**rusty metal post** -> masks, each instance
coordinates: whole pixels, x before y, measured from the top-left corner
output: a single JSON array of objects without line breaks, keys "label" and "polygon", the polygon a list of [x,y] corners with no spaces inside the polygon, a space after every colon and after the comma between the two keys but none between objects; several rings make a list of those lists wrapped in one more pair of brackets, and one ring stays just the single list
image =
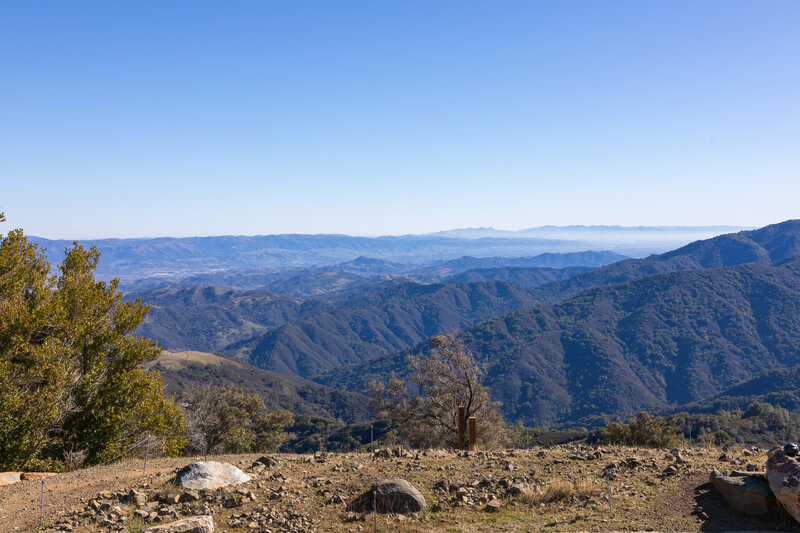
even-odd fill
[{"label": "rusty metal post", "polygon": [[458,406],[458,450],[464,450],[466,446],[466,410],[465,406]]},{"label": "rusty metal post", "polygon": [[469,450],[476,450],[476,439],[477,441],[476,434],[477,434],[476,429],[476,416],[472,416],[468,418],[469,432]]}]

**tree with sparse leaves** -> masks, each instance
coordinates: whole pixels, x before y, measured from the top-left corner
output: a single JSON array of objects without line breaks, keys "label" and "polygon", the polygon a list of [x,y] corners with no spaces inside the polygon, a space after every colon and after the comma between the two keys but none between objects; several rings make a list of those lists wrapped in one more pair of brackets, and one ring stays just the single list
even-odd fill
[{"label": "tree with sparse leaves", "polygon": [[412,395],[405,380],[398,379],[393,373],[387,384],[373,380],[368,385],[368,392],[372,397],[371,406],[379,418],[388,420],[405,442],[420,447],[453,447],[457,446],[458,406],[463,405],[466,409],[466,417],[475,416],[477,423],[477,446],[490,447],[503,443],[506,438],[506,427],[498,410],[499,402],[491,401],[488,388],[481,383],[486,373],[460,341],[451,336],[436,336],[431,339],[433,347],[429,354],[408,356],[407,362],[411,371],[410,380],[419,386],[420,395]]},{"label": "tree with sparse leaves", "polygon": [[287,411],[267,411],[263,400],[258,394],[246,394],[234,386],[202,386],[188,388],[180,397],[180,403],[184,410],[187,431],[188,445],[186,452],[192,454],[271,452],[277,450],[288,437],[285,429],[293,423],[293,415]]},{"label": "tree with sparse leaves", "polygon": [[117,280],[99,282],[93,277],[100,254],[94,247],[87,250],[76,244],[68,250],[57,274],[53,274],[43,250],[26,238],[21,230],[13,230],[0,241],[0,469],[56,468],[68,454],[81,454],[89,465],[129,456],[137,451],[148,433],[152,436],[151,447],[168,454],[176,454],[182,446],[182,417],[179,409],[164,397],[160,377],[143,369],[143,364],[156,358],[161,351],[155,342],[131,336],[150,309],[139,301],[123,303]]}]

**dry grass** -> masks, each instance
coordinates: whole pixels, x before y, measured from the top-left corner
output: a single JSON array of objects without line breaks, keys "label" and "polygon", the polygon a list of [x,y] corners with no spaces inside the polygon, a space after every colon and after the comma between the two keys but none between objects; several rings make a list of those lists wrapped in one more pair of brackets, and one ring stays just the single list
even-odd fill
[{"label": "dry grass", "polygon": [[551,503],[573,501],[577,499],[586,499],[601,494],[601,487],[593,480],[586,479],[575,482],[569,481],[556,481],[549,484],[544,487],[528,488],[524,489],[519,499],[524,503],[532,506]]},{"label": "dry grass", "polygon": [[604,492],[601,484],[599,481],[592,479],[583,479],[578,481],[574,482],[576,496],[581,499],[586,499],[599,496]]}]

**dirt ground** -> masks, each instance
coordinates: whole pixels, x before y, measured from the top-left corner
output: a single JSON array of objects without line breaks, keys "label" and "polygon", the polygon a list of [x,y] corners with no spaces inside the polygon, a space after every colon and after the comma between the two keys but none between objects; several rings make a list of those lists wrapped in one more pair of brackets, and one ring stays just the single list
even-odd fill
[{"label": "dirt ground", "polygon": [[[551,448],[468,454],[467,458],[451,451],[407,452],[401,456],[377,457],[370,454],[331,454],[321,457],[274,454],[278,464],[258,474],[246,485],[255,497],[254,501],[232,508],[209,504],[219,531],[231,533],[249,531],[301,531],[362,532],[371,531],[416,532],[639,531],[689,532],[722,531],[800,531],[800,527],[781,509],[762,518],[744,517],[731,512],[707,480],[712,469],[733,470],[765,465],[765,451],[730,450],[722,458],[720,449],[682,449],[679,461],[671,451],[609,447],[598,448],[566,446]],[[49,526],[86,507],[88,501],[103,492],[142,490],[151,493],[172,489],[169,481],[175,470],[193,461],[189,458],[150,460],[147,475],[142,475],[142,461],[131,461],[54,476],[45,481],[44,524]],[[411,515],[354,516],[345,512],[345,505],[379,478],[404,478],[422,491],[429,508]],[[41,483],[36,480],[0,487],[0,532],[38,530]],[[291,518],[269,527],[247,527],[246,523],[268,510]],[[232,463],[247,471],[258,455],[208,457]],[[549,500],[541,496],[551,487],[573,487],[558,498]],[[75,526],[76,533],[108,531],[89,521]],[[130,521],[122,530],[136,533],[147,526]],[[496,498],[503,505],[489,514],[486,503]],[[512,495],[507,486],[512,483],[525,488],[525,493]],[[611,464],[610,476],[603,475]],[[465,487],[455,493],[454,486]]]},{"label": "dirt ground", "polygon": [[[102,492],[126,491],[135,486],[140,486],[146,483],[155,484],[164,484],[165,477],[176,469],[191,463],[191,458],[150,459],[147,465],[147,474],[143,473],[143,461],[139,460],[128,461],[61,474],[46,479],[44,487],[44,525],[52,524],[60,514],[83,507],[87,501]],[[22,481],[12,485],[0,486],[0,533],[12,531],[30,532],[38,529],[40,518],[41,496],[42,486],[40,481]],[[249,465],[259,455],[228,455],[224,456],[209,457],[209,460],[225,461],[234,464]]]}]

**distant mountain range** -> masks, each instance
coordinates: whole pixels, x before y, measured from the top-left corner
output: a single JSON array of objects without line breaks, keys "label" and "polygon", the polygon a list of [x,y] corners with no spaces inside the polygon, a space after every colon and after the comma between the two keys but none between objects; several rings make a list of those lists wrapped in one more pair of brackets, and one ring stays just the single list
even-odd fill
[{"label": "distant mountain range", "polygon": [[376,284],[389,281],[411,281],[425,283],[433,283],[445,281],[452,276],[469,270],[508,267],[537,267],[560,268],[577,266],[594,267],[605,265],[624,259],[622,255],[607,251],[585,251],[568,253],[546,253],[531,257],[477,257],[465,256],[455,259],[420,265],[393,262],[362,256],[350,261],[330,265],[299,268],[244,270],[225,270],[176,278],[152,277],[123,284],[127,292],[139,292],[158,287],[170,287],[213,286],[241,290],[257,289],[304,298],[327,298],[347,296],[345,292],[360,286]]},{"label": "distant mountain range", "polygon": [[[640,260],[627,260],[533,289],[533,297],[561,303],[538,305],[479,323],[460,334],[470,349],[489,364],[489,383],[507,418],[532,424],[576,422],[594,424],[604,416],[623,416],[642,408],[662,409],[704,400],[764,370],[800,365],[800,250],[800,221],[789,222],[694,243],[673,252]],[[349,368],[341,367],[317,380],[332,386],[358,389],[371,377],[385,378],[390,371],[405,373],[402,352]],[[424,343],[410,351],[425,351]]]},{"label": "distant mountain range", "polygon": [[[312,379],[332,390],[362,391],[366,380],[406,374],[405,354],[428,351],[427,339],[432,335],[456,330],[469,349],[487,364],[487,380],[508,421],[536,425],[597,425],[607,416],[622,417],[642,408],[667,413],[683,409],[698,412],[741,405],[753,399],[800,402],[800,388],[792,388],[793,368],[800,367],[800,220],[698,240],[669,252],[638,259],[620,258],[611,252],[587,252],[519,257],[463,257],[418,264],[387,258],[359,256],[340,263],[270,271],[257,270],[207,273],[138,293],[154,310],[140,331],[170,348],[220,352],[270,371]],[[246,290],[189,285],[202,281],[221,281],[254,289]],[[205,370],[193,368],[198,380]]]},{"label": "distant mountain range", "polygon": [[[549,226],[512,232],[484,229],[453,230],[436,234],[371,237],[358,237],[343,235],[305,235],[301,234],[172,238],[103,239],[79,241],[84,246],[94,245],[102,252],[96,275],[102,279],[119,278],[129,287],[146,278],[173,282],[194,275],[205,275],[223,272],[256,270],[262,273],[282,271],[292,268],[325,267],[366,256],[372,261],[382,260],[388,263],[398,263],[394,272],[384,264],[374,269],[370,264],[354,264],[349,272],[364,276],[370,270],[380,270],[380,274],[419,271],[421,267],[466,256],[481,257],[530,257],[545,253],[566,253],[590,250],[609,250],[617,254],[639,257],[673,248],[696,239],[731,231],[731,227],[684,227]],[[63,250],[72,245],[72,241],[30,237],[33,241],[46,248],[51,262],[57,264],[63,258]],[[576,262],[569,265],[502,265],[507,266],[575,266]],[[136,286],[139,290],[150,287]]]},{"label": "distant mountain range", "polygon": [[[369,327],[352,324],[320,335],[318,342],[332,346],[362,344],[372,346],[363,349],[372,356],[407,347],[425,338],[426,334],[439,333],[471,324],[477,320],[532,304],[533,300],[523,298],[529,287],[589,271],[592,267],[568,267],[560,269],[545,267],[506,267],[459,271],[472,266],[504,264],[501,258],[465,258],[439,265],[436,270],[400,275],[375,273],[400,268],[397,264],[362,258],[345,264],[265,275],[257,272],[224,275],[229,282],[248,284],[265,283],[264,288],[243,291],[201,285],[182,286],[193,281],[210,281],[211,276],[199,276],[175,285],[163,284],[157,288],[134,293],[129,298],[140,297],[153,308],[137,333],[159,341],[164,348],[171,350],[194,350],[230,353],[245,357],[258,342],[258,338],[286,324],[305,319],[298,327],[305,329],[314,328],[317,321],[330,321],[331,312],[341,319],[345,313],[358,309],[358,320],[367,320]],[[443,280],[447,283],[509,281],[515,285],[507,290],[520,296],[498,304],[505,296],[495,296],[492,290],[475,295],[474,307],[489,310],[473,317],[471,309],[458,310],[458,302],[450,303],[445,298],[441,304],[411,295],[436,290],[440,299],[446,291],[413,280]],[[599,263],[616,255],[609,252],[584,252],[576,254],[548,254],[540,258],[508,258],[510,264],[535,264],[539,261],[554,264],[582,261]],[[426,316],[460,314],[471,318],[449,320],[436,324],[419,319],[413,323],[388,310],[399,305],[410,314]],[[388,336],[374,333],[373,328],[391,327],[398,333]],[[378,326],[383,319],[396,321],[394,325]],[[315,344],[306,342],[307,350],[318,350]],[[288,326],[275,334],[284,334],[293,329]],[[361,332],[354,337],[353,328]],[[420,305],[429,310],[421,313]],[[363,272],[363,276],[349,271]]]},{"label": "distant mountain range", "polygon": [[618,250],[624,249],[627,255],[640,255],[646,251],[652,252],[668,250],[696,240],[706,239],[717,235],[752,229],[748,227],[734,226],[648,226],[584,225],[554,226],[529,227],[517,231],[501,230],[489,227],[479,228],[464,228],[438,232],[429,235],[436,236],[446,236],[455,238],[468,239],[504,238],[563,240],[579,241],[588,244],[592,249],[602,242],[603,248]]}]

